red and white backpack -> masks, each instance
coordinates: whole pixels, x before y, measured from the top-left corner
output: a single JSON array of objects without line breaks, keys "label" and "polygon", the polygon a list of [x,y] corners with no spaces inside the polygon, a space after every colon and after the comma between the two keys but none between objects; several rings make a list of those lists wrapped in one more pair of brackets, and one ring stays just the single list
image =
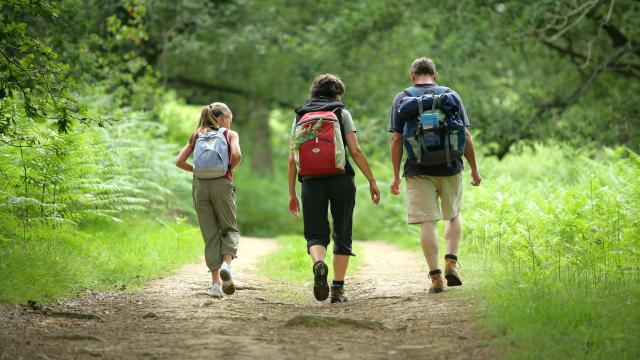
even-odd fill
[{"label": "red and white backpack", "polygon": [[302,177],[306,176],[329,175],[344,173],[346,164],[346,156],[340,121],[335,111],[340,111],[340,108],[333,111],[318,111],[306,113],[296,121],[294,135],[292,139],[292,145],[298,173]]}]

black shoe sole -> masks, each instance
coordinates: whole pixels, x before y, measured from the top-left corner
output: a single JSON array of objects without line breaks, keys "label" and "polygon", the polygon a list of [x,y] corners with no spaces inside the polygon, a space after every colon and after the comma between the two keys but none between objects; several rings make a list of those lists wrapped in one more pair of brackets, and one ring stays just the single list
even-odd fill
[{"label": "black shoe sole", "polygon": [[[223,284],[222,288],[223,292],[227,295],[231,295],[234,294],[235,290],[235,286],[233,282],[234,281],[231,281],[231,277],[228,272],[224,270],[220,270],[220,276],[224,283]],[[230,280],[231,282],[229,283]]]},{"label": "black shoe sole", "polygon": [[315,298],[319,301],[323,301],[327,299],[329,295],[329,286],[327,281],[328,271],[328,266],[323,262],[314,266],[314,290],[313,288]]},{"label": "black shoe sole", "polygon": [[450,274],[445,274],[445,278],[447,282],[447,286],[452,287],[457,286],[461,286],[462,284],[461,279],[456,274],[448,273]]}]

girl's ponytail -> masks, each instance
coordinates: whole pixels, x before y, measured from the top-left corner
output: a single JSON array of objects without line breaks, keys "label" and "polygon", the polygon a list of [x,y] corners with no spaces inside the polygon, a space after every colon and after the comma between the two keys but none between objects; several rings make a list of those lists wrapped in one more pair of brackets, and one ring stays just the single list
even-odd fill
[{"label": "girl's ponytail", "polygon": [[192,135],[189,142],[193,146],[198,137],[209,131],[214,131],[220,129],[220,119],[224,116],[231,116],[231,112],[226,104],[219,102],[215,102],[202,108],[199,121],[198,126]]}]

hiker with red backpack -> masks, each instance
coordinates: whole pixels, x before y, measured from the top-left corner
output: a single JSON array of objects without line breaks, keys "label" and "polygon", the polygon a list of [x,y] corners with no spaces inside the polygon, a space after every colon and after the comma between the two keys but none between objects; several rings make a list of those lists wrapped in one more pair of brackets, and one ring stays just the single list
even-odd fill
[{"label": "hiker with red backpack", "polygon": [[403,175],[406,179],[408,224],[421,224],[421,242],[423,253],[429,268],[429,276],[431,280],[430,292],[439,293],[444,289],[444,283],[438,260],[438,242],[436,232],[436,222],[441,219],[447,220],[444,234],[446,242],[445,268],[444,275],[448,286],[461,286],[462,282],[457,272],[457,255],[462,229],[460,212],[463,164],[462,155],[466,158],[471,170],[471,185],[480,186],[481,177],[476,164],[474,147],[471,136],[467,129],[470,124],[460,97],[454,90],[436,84],[437,74],[435,65],[431,59],[424,57],[413,61],[410,74],[413,85],[396,95],[392,104],[389,127],[391,134],[391,158],[393,166],[393,178],[390,188],[392,194],[399,195],[400,178],[399,173],[404,148],[407,154]]},{"label": "hiker with red backpack", "polygon": [[[202,108],[198,126],[191,136],[188,142],[176,158],[176,164],[179,168],[193,173],[192,196],[199,224],[205,245],[205,262],[211,273],[212,283],[209,294],[216,298],[222,298],[223,294],[230,295],[236,291],[231,271],[231,262],[236,256],[240,235],[237,224],[235,190],[231,173],[239,164],[242,158],[238,133],[230,129],[232,121],[232,113],[225,103],[215,102]],[[193,152],[193,165],[186,161]]]},{"label": "hiker with red backpack", "polygon": [[[300,204],[296,191],[296,180],[301,182],[302,211],[305,237],[308,251],[312,259],[314,279],[314,296],[319,301],[325,301],[331,295],[331,303],[340,303],[348,300],[344,293],[344,281],[350,256],[355,256],[352,252],[352,223],[356,192],[354,180],[355,172],[348,159],[347,151],[369,182],[370,195],[374,205],[380,202],[380,193],[366,158],[359,145],[353,120],[341,99],[345,90],[342,80],[330,74],[316,76],[311,87],[309,100],[304,104],[295,110],[296,116],[292,127],[291,146],[288,168],[289,194],[289,211],[296,216],[300,216]],[[333,280],[330,288],[327,280],[328,268],[324,261],[330,240],[330,230],[328,216],[329,207],[333,221]]]}]

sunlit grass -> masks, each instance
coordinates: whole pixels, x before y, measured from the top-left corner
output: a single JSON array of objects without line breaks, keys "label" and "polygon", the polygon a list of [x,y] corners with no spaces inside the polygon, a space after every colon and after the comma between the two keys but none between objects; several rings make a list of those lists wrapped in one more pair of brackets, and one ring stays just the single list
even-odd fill
[{"label": "sunlit grass", "polygon": [[85,290],[114,290],[133,289],[143,284],[148,280],[167,272],[186,262],[195,260],[200,256],[203,245],[198,228],[186,223],[170,223],[165,225],[151,219],[137,218],[128,220],[121,224],[116,223],[96,222],[82,226],[79,230],[67,226],[54,228],[44,227],[30,229],[27,240],[3,240],[0,245],[0,301],[16,303],[31,300],[41,302],[48,302],[64,297],[76,295]]},{"label": "sunlit grass", "polygon": [[578,281],[543,281],[534,273],[527,275],[500,272],[484,278],[479,287],[477,295],[483,299],[481,308],[484,314],[480,325],[487,331],[497,336],[496,342],[503,352],[504,357],[510,359],[575,359],[579,358],[596,359],[637,359],[640,354],[640,288],[639,282],[582,284]]}]

